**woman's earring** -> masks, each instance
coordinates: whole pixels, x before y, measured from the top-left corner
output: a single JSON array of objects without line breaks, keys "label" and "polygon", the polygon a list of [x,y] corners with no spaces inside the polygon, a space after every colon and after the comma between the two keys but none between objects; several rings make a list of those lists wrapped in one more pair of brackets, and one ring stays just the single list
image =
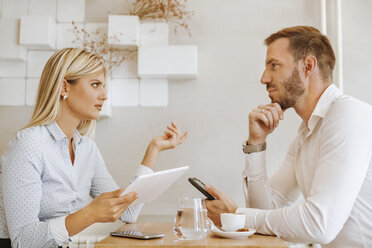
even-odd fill
[{"label": "woman's earring", "polygon": [[64,95],[63,98],[63,100],[66,100],[67,99],[67,95]]}]

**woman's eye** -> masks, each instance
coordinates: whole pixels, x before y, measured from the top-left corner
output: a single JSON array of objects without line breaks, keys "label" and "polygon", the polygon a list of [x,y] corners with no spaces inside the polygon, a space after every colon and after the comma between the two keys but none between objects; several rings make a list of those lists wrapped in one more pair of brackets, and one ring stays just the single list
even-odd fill
[{"label": "woman's eye", "polygon": [[96,88],[99,86],[99,83],[93,83],[92,86]]}]

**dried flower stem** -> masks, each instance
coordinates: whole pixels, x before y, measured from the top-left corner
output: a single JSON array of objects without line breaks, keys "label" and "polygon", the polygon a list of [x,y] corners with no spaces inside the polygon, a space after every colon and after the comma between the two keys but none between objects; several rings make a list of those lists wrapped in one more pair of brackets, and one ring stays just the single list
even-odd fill
[{"label": "dried flower stem", "polygon": [[103,27],[94,29],[94,30],[88,32],[85,28],[79,28],[76,23],[72,21],[73,30],[72,30],[75,36],[75,40],[73,40],[73,43],[78,43],[78,46],[87,51],[94,53],[101,58],[109,72],[115,68],[119,66],[126,60],[130,60],[136,58],[137,54],[137,49],[133,48],[129,48],[121,49],[113,47],[108,44],[108,39],[119,40],[117,36],[112,37],[108,37]]},{"label": "dried flower stem", "polygon": [[191,36],[191,31],[188,23],[191,19],[195,12],[187,10],[186,5],[187,0],[136,0],[129,5],[129,15],[134,15],[138,16],[140,20],[156,20],[161,19],[166,21],[166,22],[175,24],[174,31],[177,34],[177,28],[181,27],[185,29],[189,36]]}]

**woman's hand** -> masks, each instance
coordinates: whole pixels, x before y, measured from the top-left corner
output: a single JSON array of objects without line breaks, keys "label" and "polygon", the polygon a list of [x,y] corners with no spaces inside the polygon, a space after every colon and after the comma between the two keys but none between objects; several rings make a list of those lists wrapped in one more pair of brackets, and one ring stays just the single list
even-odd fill
[{"label": "woman's hand", "polygon": [[122,214],[128,207],[133,201],[137,199],[137,193],[133,192],[120,196],[124,189],[125,188],[118,188],[120,189],[110,192],[106,192],[93,199],[93,201],[86,207],[90,208],[92,214],[95,218],[95,222],[114,222],[118,220]]},{"label": "woman's hand", "polygon": [[93,201],[85,207],[76,212],[66,216],[65,223],[69,236],[73,236],[86,228],[91,225],[98,222],[114,222],[118,220],[122,214],[133,201],[137,199],[137,193],[133,192],[122,196],[120,196],[124,189],[122,188],[118,188],[120,189],[110,192],[103,193],[97,197],[93,199]]},{"label": "woman's hand", "polygon": [[154,169],[155,163],[159,152],[165,150],[174,148],[178,145],[182,144],[182,143],[187,137],[189,132],[185,132],[182,136],[181,133],[180,129],[173,121],[170,126],[167,126],[167,130],[165,131],[163,136],[159,136],[152,139],[147,149],[144,157],[141,163],[141,164],[146,166],[152,169]]},{"label": "woman's hand", "polygon": [[167,126],[167,130],[165,131],[163,136],[159,136],[154,138],[153,139],[149,145],[153,145],[159,150],[157,151],[161,151],[174,148],[178,145],[182,144],[185,139],[187,138],[189,132],[185,132],[181,137],[181,132],[179,127],[173,122],[172,122],[170,126]]}]

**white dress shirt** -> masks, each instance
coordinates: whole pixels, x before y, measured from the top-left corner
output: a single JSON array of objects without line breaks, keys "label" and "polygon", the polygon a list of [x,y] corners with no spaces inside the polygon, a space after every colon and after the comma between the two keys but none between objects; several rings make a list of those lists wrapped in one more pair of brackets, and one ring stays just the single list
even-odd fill
[{"label": "white dress shirt", "polygon": [[[265,151],[248,154],[246,158],[246,166],[243,174],[247,208],[239,208],[237,212],[246,213],[247,225],[255,228],[259,233],[276,235],[288,241],[320,243],[325,247],[354,247],[372,248],[372,107],[364,102],[342,94],[334,85],[330,85],[321,96],[308,122],[308,128],[302,122],[297,136],[291,145],[284,161],[274,175],[268,179],[265,164]],[[301,192],[305,200],[300,203],[296,202]]]},{"label": "white dress shirt", "polygon": [[[65,217],[69,214],[77,211],[89,204],[91,200],[90,196],[94,198],[105,192],[113,191],[119,188],[108,171],[97,147],[93,140],[83,136],[76,130],[73,136],[73,144],[75,155],[74,165],[71,161],[67,138],[56,123],[47,125],[31,127],[18,132],[8,145],[2,156],[2,188],[3,199],[0,204],[4,203],[4,208],[0,207],[0,238],[8,238],[8,231],[12,242],[12,246],[20,248],[25,247],[55,247],[69,240],[65,224]],[[127,208],[121,217],[124,222],[135,222],[143,206],[143,204]],[[134,177],[153,172],[150,168],[140,165]]]}]

